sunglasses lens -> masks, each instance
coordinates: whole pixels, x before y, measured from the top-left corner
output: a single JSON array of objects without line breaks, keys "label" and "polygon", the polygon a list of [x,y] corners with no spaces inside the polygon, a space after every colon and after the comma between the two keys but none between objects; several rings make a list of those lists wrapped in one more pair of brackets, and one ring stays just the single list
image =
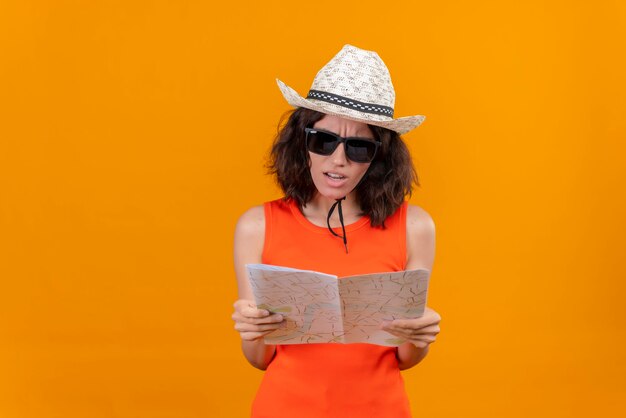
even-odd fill
[{"label": "sunglasses lens", "polygon": [[309,132],[307,142],[309,151],[318,154],[324,155],[328,155],[332,154],[337,147],[339,142],[336,137],[330,135],[323,132],[316,131],[314,132]]},{"label": "sunglasses lens", "polygon": [[346,153],[348,158],[355,162],[359,162],[363,163],[372,161],[375,155],[376,151],[376,145],[373,141],[357,140],[351,140],[346,141]]},{"label": "sunglasses lens", "polygon": [[[345,139],[345,148],[347,158],[354,162],[363,163],[371,162],[376,154],[377,148],[377,143],[373,141],[353,138]],[[307,130],[307,145],[309,151],[318,154],[327,156],[332,154],[336,149],[338,145],[343,139],[331,134],[314,130]]]}]

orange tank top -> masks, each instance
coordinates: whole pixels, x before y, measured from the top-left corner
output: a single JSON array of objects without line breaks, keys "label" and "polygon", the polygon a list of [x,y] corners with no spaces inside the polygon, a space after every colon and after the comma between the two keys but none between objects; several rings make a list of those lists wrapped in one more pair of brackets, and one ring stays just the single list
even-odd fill
[{"label": "orange tank top", "polygon": [[[411,416],[409,403],[396,357],[397,349],[369,344],[338,344],[314,344],[278,345],[275,356],[267,368],[252,406],[252,418],[312,417],[385,417],[402,418]],[[370,227],[370,217],[364,216],[354,223],[345,226],[349,253],[346,253],[342,240],[331,234],[327,227],[318,226],[307,220],[293,200],[278,199],[264,204],[266,224],[265,241],[262,259],[263,263],[295,268],[319,271],[339,276],[404,270],[406,263],[406,219],[407,201],[385,221],[386,229]],[[341,235],[341,227],[334,230]]]}]

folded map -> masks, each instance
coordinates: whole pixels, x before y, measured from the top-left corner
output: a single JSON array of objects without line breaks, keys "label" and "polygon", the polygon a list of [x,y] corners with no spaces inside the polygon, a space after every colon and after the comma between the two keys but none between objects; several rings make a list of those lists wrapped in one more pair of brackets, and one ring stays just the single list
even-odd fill
[{"label": "folded map", "polygon": [[339,277],[315,271],[262,264],[246,264],[251,285],[258,308],[281,314],[285,319],[283,327],[265,336],[265,344],[355,343],[368,343],[386,346],[397,346],[406,341],[380,329],[381,322],[396,319],[416,318],[423,315],[426,304],[430,270],[421,269]]}]

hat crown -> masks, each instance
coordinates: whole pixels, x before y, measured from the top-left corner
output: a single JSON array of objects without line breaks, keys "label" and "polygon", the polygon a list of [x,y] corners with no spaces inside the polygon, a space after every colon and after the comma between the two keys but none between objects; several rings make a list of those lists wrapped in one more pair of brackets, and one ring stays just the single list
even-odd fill
[{"label": "hat crown", "polygon": [[346,44],[326,65],[319,70],[310,89],[340,96],[361,102],[385,106],[393,109],[395,102],[395,92],[388,69],[382,60],[376,52],[364,50],[351,45]]},{"label": "hat crown", "polygon": [[276,81],[281,92],[289,104],[297,108],[306,108],[322,113],[385,128],[403,134],[419,126],[426,119],[422,114],[394,119],[395,92],[393,87],[388,69],[376,52],[365,50],[346,44],[317,74],[306,97],[302,97],[293,89],[277,78]]}]

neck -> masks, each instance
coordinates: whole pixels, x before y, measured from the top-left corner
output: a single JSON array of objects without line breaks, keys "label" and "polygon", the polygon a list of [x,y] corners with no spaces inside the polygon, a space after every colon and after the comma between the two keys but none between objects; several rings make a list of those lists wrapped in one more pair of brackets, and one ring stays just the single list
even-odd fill
[{"label": "neck", "polygon": [[[306,205],[303,209],[307,215],[318,218],[325,218],[327,215],[331,207],[336,201],[336,199],[325,197],[318,193],[317,193]],[[360,214],[361,210],[356,201],[355,194],[352,192],[346,196],[346,199],[341,201],[344,217],[355,217]],[[334,210],[331,219],[339,219],[338,212]]]}]

